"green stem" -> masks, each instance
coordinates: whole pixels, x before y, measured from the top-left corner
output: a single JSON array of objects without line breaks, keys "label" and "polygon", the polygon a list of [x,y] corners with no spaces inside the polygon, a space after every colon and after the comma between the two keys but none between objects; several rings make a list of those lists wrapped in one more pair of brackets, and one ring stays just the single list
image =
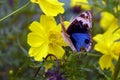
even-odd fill
[{"label": "green stem", "polygon": [[24,5],[18,9],[9,14],[1,19],[0,18],[0,22],[4,20],[14,14],[18,12],[26,7],[30,4],[30,1],[28,2]]},{"label": "green stem", "polygon": [[88,56],[95,57],[100,57],[102,55],[96,54],[85,52],[77,52],[77,55],[82,54],[84,54]]},{"label": "green stem", "polygon": [[120,55],[116,65],[115,66],[115,71],[113,75],[113,80],[117,80],[117,77],[119,73],[120,69]]},{"label": "green stem", "polygon": [[41,67],[42,66],[38,67],[37,71],[35,73],[33,80],[35,79],[38,74],[39,70],[40,72]]},{"label": "green stem", "polygon": [[90,53],[86,54],[89,56],[96,57],[100,57],[101,55]]}]

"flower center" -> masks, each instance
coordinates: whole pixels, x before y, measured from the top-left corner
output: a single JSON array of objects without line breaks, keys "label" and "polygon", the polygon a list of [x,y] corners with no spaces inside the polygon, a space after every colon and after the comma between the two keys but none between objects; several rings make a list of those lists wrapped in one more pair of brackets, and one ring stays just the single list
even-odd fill
[{"label": "flower center", "polygon": [[61,41],[62,38],[60,33],[59,32],[51,31],[49,33],[49,38],[48,36],[49,41],[49,45],[53,46],[58,45],[60,45],[62,40]]}]

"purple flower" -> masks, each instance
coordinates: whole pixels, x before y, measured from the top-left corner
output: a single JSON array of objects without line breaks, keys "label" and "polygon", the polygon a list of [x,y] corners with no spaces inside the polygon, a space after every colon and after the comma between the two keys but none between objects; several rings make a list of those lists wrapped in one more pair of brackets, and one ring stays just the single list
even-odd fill
[{"label": "purple flower", "polygon": [[62,75],[63,75],[63,73],[59,73],[58,69],[57,71],[50,71],[50,70],[46,72],[47,77],[48,76],[47,80],[65,80]]}]

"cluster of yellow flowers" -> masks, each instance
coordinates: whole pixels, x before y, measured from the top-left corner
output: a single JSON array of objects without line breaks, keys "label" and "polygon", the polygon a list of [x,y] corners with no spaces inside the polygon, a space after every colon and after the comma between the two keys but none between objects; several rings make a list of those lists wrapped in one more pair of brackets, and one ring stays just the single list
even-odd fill
[{"label": "cluster of yellow flowers", "polygon": [[97,43],[94,48],[96,50],[102,53],[104,55],[102,56],[101,56],[99,60],[99,64],[102,70],[106,69],[104,68],[109,69],[109,67],[111,71],[114,72],[114,67],[113,60],[116,60],[117,61],[120,54],[120,41],[118,41],[120,38],[120,31],[118,23],[118,20],[115,16],[108,12],[103,12],[101,13],[101,17],[100,24],[102,28],[103,28],[105,32],[102,34],[98,34],[94,37],[93,38]]},{"label": "cluster of yellow flowers", "polygon": [[[41,15],[40,18],[40,22],[34,21],[29,27],[29,28],[31,31],[28,35],[28,40],[27,40],[29,45],[31,46],[29,50],[29,55],[35,59],[37,61],[42,61],[48,54],[52,54],[56,56],[59,60],[63,56],[65,51],[64,50],[62,47],[63,46],[67,45],[66,44],[63,39],[61,35],[61,26],[59,23],[57,26],[56,20],[55,22],[54,16],[56,16],[59,14],[63,14],[65,11],[63,7],[64,3],[62,3],[57,0],[31,0],[32,3],[37,3],[45,15]],[[102,34],[98,34],[94,37],[93,38],[97,43],[94,48],[95,50],[100,52],[103,54],[99,60],[99,64],[102,70],[110,68],[111,71],[114,72],[114,65],[112,62],[112,60],[118,60],[118,58],[120,55],[120,42],[116,41],[120,39],[120,32],[118,24],[118,19],[113,15],[107,12],[102,12],[101,15],[101,19],[100,24],[102,28],[103,28],[105,32]],[[89,10],[91,9],[90,4],[89,6],[87,0],[71,0],[71,4],[70,2],[71,7],[73,7],[76,5],[81,7],[82,9]],[[66,20],[65,25],[68,26],[69,22],[67,21]]]}]

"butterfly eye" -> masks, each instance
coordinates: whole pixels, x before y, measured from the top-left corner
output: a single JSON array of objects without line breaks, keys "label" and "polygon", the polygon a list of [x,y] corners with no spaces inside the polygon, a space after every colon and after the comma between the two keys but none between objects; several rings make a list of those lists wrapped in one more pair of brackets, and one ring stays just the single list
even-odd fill
[{"label": "butterfly eye", "polygon": [[86,38],[84,42],[87,44],[89,44],[90,41],[87,39]]}]

